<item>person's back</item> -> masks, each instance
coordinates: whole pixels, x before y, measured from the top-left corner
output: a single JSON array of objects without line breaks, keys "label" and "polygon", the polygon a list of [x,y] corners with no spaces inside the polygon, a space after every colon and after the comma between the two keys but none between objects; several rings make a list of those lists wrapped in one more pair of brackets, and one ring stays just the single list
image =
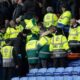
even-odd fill
[{"label": "person's back", "polygon": [[57,24],[57,19],[58,19],[56,15],[56,14],[51,13],[47,13],[44,17],[44,26],[47,28],[51,26],[51,25],[56,26]]},{"label": "person's back", "polygon": [[3,80],[11,80],[12,76],[15,76],[13,75],[15,72],[15,68],[13,67],[15,67],[13,54],[14,52],[13,53],[14,49],[13,51],[13,46],[10,46],[11,42],[10,43],[8,39],[7,42],[6,40],[7,44],[1,48],[2,61],[3,65],[2,63],[3,70],[2,68],[3,73],[2,78],[3,76]]},{"label": "person's back", "polygon": [[1,50],[1,51],[3,58],[3,67],[9,67],[13,66],[12,58],[12,54],[9,52],[12,52],[13,47],[9,46],[4,46]]},{"label": "person's back", "polygon": [[55,27],[56,25],[57,27],[57,23],[58,17],[56,16],[57,15],[53,13],[53,11],[52,7],[47,7],[47,14],[45,14],[43,21],[44,26],[47,28],[49,28],[51,25]]},{"label": "person's back", "polygon": [[29,68],[37,68],[38,66],[38,62],[39,60],[38,55],[38,51],[37,47],[38,37],[37,36],[32,34],[33,35],[30,40],[26,43],[26,54],[28,57]]},{"label": "person's back", "polygon": [[60,23],[64,25],[69,25],[70,23],[71,16],[71,12],[69,11],[65,11],[60,17],[58,21],[58,23]]},{"label": "person's back", "polygon": [[[48,31],[45,32],[45,29],[42,28],[41,33],[39,34],[41,34],[39,39],[38,42],[38,47],[37,45],[38,49],[38,53],[40,60],[39,60],[41,64],[41,67],[49,67],[49,63],[51,62],[49,62],[50,58],[50,54],[51,55],[49,50],[49,46],[50,44],[51,38],[53,35],[52,34],[50,30]],[[50,33],[48,33],[49,31],[50,31]]]},{"label": "person's back", "polygon": [[[62,33],[62,32],[63,31],[58,29],[56,33],[54,35],[52,39],[51,38],[50,50],[52,53],[52,57],[54,62],[53,63],[54,66],[56,67],[60,67],[61,66],[65,67],[66,63],[65,62],[66,53],[67,54],[69,49],[68,42],[66,38]],[[58,64],[58,62],[59,62],[59,63]]]}]

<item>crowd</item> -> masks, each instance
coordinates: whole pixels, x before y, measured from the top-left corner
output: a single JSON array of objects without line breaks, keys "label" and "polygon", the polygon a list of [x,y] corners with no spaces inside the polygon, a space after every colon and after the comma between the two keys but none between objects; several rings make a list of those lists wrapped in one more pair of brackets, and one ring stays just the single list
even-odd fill
[{"label": "crowd", "polygon": [[[42,0],[38,1],[40,0],[18,0],[6,0],[2,2],[0,2],[0,79],[3,80],[9,80],[14,76],[24,76],[28,73],[29,69],[36,68],[47,67],[66,67],[70,61],[67,56],[74,53],[78,55],[76,59],[79,59],[80,57],[80,25],[77,21],[73,16],[73,14],[69,9],[66,3],[64,3],[64,0],[62,1],[60,6],[56,8],[57,10],[55,11],[52,6],[48,6],[46,9],[43,3],[42,5]],[[59,13],[55,13],[59,11],[61,12]],[[60,8],[60,9],[57,8],[61,7]]]}]

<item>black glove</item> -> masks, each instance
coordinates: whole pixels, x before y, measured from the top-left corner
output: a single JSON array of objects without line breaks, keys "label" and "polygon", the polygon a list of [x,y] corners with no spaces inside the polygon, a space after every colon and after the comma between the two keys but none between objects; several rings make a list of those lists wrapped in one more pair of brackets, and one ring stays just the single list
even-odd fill
[{"label": "black glove", "polygon": [[51,34],[47,34],[49,35],[45,35],[51,38],[52,37],[54,36]]}]

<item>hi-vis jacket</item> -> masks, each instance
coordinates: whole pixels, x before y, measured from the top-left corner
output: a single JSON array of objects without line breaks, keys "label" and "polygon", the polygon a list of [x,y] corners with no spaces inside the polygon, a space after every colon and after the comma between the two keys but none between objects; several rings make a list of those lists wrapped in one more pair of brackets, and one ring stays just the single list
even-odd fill
[{"label": "hi-vis jacket", "polygon": [[38,47],[39,57],[42,58],[49,58],[50,56],[49,47],[51,39],[51,38],[47,36],[44,36],[40,37],[40,38],[38,42]]},{"label": "hi-vis jacket", "polygon": [[26,47],[26,51],[28,58],[28,60],[30,64],[34,64],[38,62],[38,50],[37,52],[38,48],[37,50],[37,44],[38,40],[31,40],[27,42]]},{"label": "hi-vis jacket", "polygon": [[70,24],[70,20],[72,16],[70,11],[65,11],[65,13],[64,11],[58,20],[58,25],[59,27],[60,25],[59,24],[61,24],[65,26]]},{"label": "hi-vis jacket", "polygon": [[68,39],[68,41],[80,41],[80,26],[76,26],[78,27],[72,28],[70,27]]},{"label": "hi-vis jacket", "polygon": [[56,14],[52,13],[47,13],[44,17],[44,18],[43,22],[45,27],[48,28],[51,26],[57,26],[58,16],[57,18]]},{"label": "hi-vis jacket", "polygon": [[25,19],[24,21],[26,25],[26,29],[29,29],[33,32],[31,33],[37,34],[41,31],[40,30],[35,20],[36,19]]},{"label": "hi-vis jacket", "polygon": [[11,38],[16,38],[20,31],[21,32],[23,29],[22,25],[18,25],[20,26],[16,26],[15,28],[11,27],[8,27],[5,34],[6,39]]},{"label": "hi-vis jacket", "polygon": [[3,60],[3,67],[11,67],[12,66],[13,67],[14,66],[13,57],[13,47],[11,46],[5,46],[1,48],[1,52]]},{"label": "hi-vis jacket", "polygon": [[58,35],[54,34],[54,36],[51,40],[50,49],[50,51],[61,50],[68,50],[69,49],[68,42],[65,36],[61,35]]}]

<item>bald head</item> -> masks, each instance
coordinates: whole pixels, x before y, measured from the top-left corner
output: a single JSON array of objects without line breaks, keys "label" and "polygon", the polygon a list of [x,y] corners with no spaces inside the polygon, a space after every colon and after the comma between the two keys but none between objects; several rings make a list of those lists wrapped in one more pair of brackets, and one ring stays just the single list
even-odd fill
[{"label": "bald head", "polygon": [[72,21],[70,22],[76,22],[76,19],[74,18],[70,20]]},{"label": "bald head", "polygon": [[15,27],[16,24],[15,23],[12,19],[10,22],[10,26],[13,27]]}]

